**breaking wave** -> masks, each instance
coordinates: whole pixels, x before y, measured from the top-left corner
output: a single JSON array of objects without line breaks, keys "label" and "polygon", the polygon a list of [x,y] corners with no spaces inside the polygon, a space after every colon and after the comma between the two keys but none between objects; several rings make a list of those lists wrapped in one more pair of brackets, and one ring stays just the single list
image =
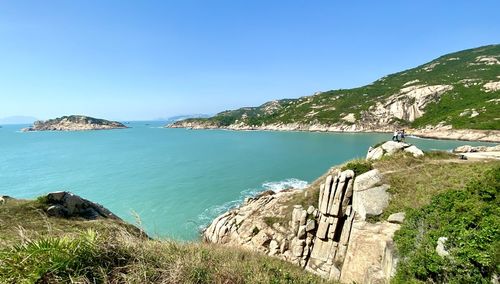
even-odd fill
[{"label": "breaking wave", "polygon": [[243,190],[240,194],[239,198],[235,200],[229,201],[223,204],[210,207],[204,210],[204,212],[199,215],[196,223],[199,224],[199,231],[203,230],[213,219],[227,211],[232,209],[242,204],[246,198],[255,196],[260,193],[264,191],[271,190],[275,192],[279,192],[288,189],[304,189],[310,184],[306,181],[294,178],[284,179],[286,180],[278,181],[264,182],[260,188],[254,188]]}]

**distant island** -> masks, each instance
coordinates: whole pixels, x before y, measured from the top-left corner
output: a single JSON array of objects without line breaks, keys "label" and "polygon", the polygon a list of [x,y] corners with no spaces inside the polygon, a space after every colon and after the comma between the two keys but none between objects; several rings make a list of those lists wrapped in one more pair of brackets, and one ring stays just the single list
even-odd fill
[{"label": "distant island", "polygon": [[500,44],[466,50],[445,55],[420,66],[384,77],[366,86],[350,89],[341,89],[322,92],[296,99],[285,99],[267,102],[257,107],[245,107],[221,112],[211,118],[190,118],[172,123],[166,127],[174,128],[252,130],[302,131],[353,132],[390,132],[403,127],[410,133],[422,137],[448,139],[500,142]]},{"label": "distant island", "polygon": [[44,121],[35,121],[32,127],[24,128],[22,130],[23,132],[36,131],[73,131],[96,130],[103,130],[116,129],[129,128],[123,124],[119,122],[96,118],[80,115],[70,115]]}]

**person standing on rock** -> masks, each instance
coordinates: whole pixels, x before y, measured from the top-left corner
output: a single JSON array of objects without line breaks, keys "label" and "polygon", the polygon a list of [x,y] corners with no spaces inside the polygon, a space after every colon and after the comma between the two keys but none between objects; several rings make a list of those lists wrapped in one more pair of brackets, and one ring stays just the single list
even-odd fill
[{"label": "person standing on rock", "polygon": [[398,130],[395,130],[393,134],[392,141],[393,141],[397,140],[398,136]]}]

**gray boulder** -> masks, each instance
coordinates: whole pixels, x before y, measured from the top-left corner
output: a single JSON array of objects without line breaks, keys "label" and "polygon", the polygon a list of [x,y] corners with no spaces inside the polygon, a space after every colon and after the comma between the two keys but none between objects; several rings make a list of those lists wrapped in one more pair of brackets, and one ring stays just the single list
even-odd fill
[{"label": "gray boulder", "polygon": [[380,186],[374,187],[359,191],[354,191],[353,200],[353,210],[358,213],[360,219],[365,220],[367,216],[377,216],[383,213],[383,210],[388,206],[389,200],[389,194],[386,192],[389,187],[390,186],[385,184]]},{"label": "gray boulder", "polygon": [[119,219],[120,218],[101,205],[90,201],[72,193],[63,191],[46,194],[46,198],[48,207],[46,211],[48,215],[56,217],[78,217],[88,219],[106,218]]}]

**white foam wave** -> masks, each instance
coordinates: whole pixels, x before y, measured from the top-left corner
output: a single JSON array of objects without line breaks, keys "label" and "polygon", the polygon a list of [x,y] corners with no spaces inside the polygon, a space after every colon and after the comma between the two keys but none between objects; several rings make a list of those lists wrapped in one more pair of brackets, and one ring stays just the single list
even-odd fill
[{"label": "white foam wave", "polygon": [[307,187],[308,186],[308,182],[301,180],[293,178],[285,180],[276,182],[266,182],[262,185],[264,189],[268,190],[272,190],[275,192],[279,192],[283,190],[290,189],[303,189]]},{"label": "white foam wave", "polygon": [[196,223],[199,224],[200,231],[204,229],[214,218],[242,204],[246,198],[255,196],[263,191],[272,190],[275,192],[279,192],[283,190],[290,189],[302,189],[306,188],[309,184],[309,182],[294,178],[291,178],[280,181],[264,182],[260,188],[252,188],[241,191],[239,198],[235,200],[229,201],[223,204],[210,207],[204,210],[204,212],[199,215]]}]

